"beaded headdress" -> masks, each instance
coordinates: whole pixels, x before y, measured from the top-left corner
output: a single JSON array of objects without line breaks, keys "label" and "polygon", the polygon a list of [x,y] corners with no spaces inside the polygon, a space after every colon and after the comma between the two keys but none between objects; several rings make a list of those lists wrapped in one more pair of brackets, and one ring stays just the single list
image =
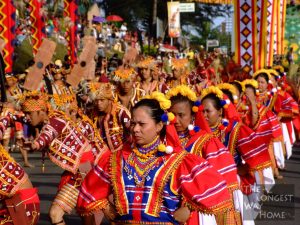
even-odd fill
[{"label": "beaded headdress", "polygon": [[275,70],[281,72],[279,73],[284,73],[284,67],[280,65],[276,65],[272,68]]},{"label": "beaded headdress", "polygon": [[172,58],[171,63],[173,71],[174,70],[187,69],[188,65],[188,59],[184,58],[182,59],[178,59]]},{"label": "beaded headdress", "polygon": [[35,91],[31,91],[33,92],[28,92],[21,96],[20,102],[22,109],[23,112],[30,112],[34,111],[47,110],[48,108],[48,97],[46,94]]},{"label": "beaded headdress", "polygon": [[154,59],[152,57],[148,57],[144,59],[141,59],[136,65],[137,68],[149,68],[153,63]]},{"label": "beaded headdress", "polygon": [[77,103],[75,94],[54,94],[53,96],[52,94],[51,105],[52,109],[63,111],[66,111],[68,108],[70,111],[70,107],[74,108],[75,104],[77,107]]},{"label": "beaded headdress", "polygon": [[135,75],[135,70],[132,68],[127,68],[119,67],[118,69],[114,71],[114,75],[113,80],[117,82],[121,81],[120,82],[131,79],[132,76]]},{"label": "beaded headdress", "polygon": [[113,100],[113,93],[111,84],[109,83],[108,83],[93,82],[89,84],[90,93],[90,97],[92,101],[99,99],[106,99]]},{"label": "beaded headdress", "polygon": [[280,79],[280,75],[279,72],[274,69],[269,69],[270,76],[271,75],[273,76],[277,79],[275,80]]}]

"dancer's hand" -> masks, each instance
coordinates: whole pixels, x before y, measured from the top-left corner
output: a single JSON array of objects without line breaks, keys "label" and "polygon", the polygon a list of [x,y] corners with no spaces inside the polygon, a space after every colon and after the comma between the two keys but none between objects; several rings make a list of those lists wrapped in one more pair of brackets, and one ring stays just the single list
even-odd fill
[{"label": "dancer's hand", "polygon": [[181,207],[175,211],[174,214],[174,219],[180,223],[182,223],[182,224],[186,222],[189,218],[191,213],[189,209],[187,208],[189,207]]},{"label": "dancer's hand", "polygon": [[117,214],[117,213],[114,207],[110,202],[107,207],[103,210],[103,212],[106,218],[107,218],[111,221],[112,221],[116,218]]}]

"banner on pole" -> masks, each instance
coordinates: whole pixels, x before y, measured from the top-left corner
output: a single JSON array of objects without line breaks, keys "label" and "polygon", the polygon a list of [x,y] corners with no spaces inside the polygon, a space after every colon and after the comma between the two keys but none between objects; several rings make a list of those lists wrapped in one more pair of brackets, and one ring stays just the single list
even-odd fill
[{"label": "banner on pole", "polygon": [[235,61],[242,67],[244,71],[254,73],[257,69],[258,62],[257,59],[257,26],[257,0],[235,0],[234,3],[235,11],[234,9],[235,26],[234,24],[235,30]]},{"label": "banner on pole", "polygon": [[168,2],[168,23],[169,33],[169,37],[174,38],[178,38],[180,35],[180,2]]},{"label": "banner on pole", "polygon": [[5,72],[10,72],[12,71],[13,59],[12,60],[14,49],[15,25],[15,14],[16,10],[12,0],[8,0],[10,1],[0,1],[0,37],[3,41],[4,45],[3,50],[3,58],[5,65]]}]

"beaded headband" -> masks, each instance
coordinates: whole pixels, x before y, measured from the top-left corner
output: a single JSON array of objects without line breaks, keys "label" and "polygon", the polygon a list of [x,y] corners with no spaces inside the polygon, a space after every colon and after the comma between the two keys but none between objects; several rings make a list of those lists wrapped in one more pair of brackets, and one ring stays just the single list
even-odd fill
[{"label": "beaded headband", "polygon": [[38,91],[34,91],[32,92],[28,92],[23,95],[20,100],[23,113],[24,112],[28,112],[44,110],[48,109],[48,97],[46,94],[37,92]]}]

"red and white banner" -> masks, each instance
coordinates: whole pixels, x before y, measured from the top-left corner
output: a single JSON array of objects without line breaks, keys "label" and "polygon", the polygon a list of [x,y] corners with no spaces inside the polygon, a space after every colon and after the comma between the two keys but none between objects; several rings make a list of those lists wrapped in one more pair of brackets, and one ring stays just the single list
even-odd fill
[{"label": "red and white banner", "polygon": [[235,61],[247,72],[255,72],[257,69],[258,60],[257,49],[258,49],[257,44],[258,44],[257,37],[257,0],[234,0],[234,17],[235,25],[234,23],[235,35]]}]

